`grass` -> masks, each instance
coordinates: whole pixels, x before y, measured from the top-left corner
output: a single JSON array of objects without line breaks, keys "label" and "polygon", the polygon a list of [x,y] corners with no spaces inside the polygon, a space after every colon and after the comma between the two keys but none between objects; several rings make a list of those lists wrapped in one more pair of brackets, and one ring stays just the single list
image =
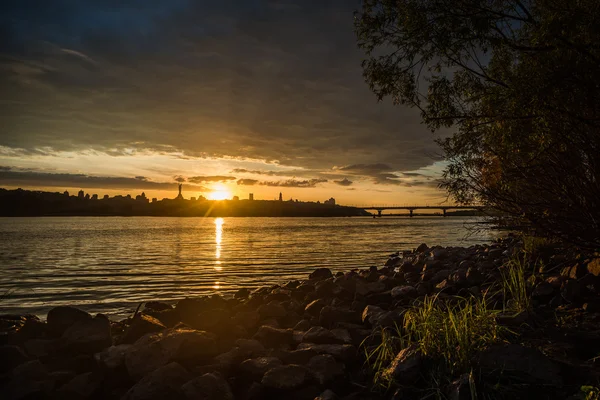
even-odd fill
[{"label": "grass", "polygon": [[504,306],[505,310],[517,313],[531,310],[531,298],[528,292],[528,284],[525,271],[529,266],[527,262],[522,259],[517,255],[515,255],[509,261],[505,269],[501,274],[501,282],[504,301]]},{"label": "grass", "polygon": [[488,308],[485,300],[472,298],[468,299],[459,298],[454,304],[443,303],[436,297],[427,297],[422,305],[406,310],[403,326],[392,329],[383,329],[377,333],[378,344],[368,349],[365,340],[362,346],[365,350],[366,364],[373,375],[374,386],[380,390],[387,391],[395,383],[384,378],[385,369],[400,350],[415,343],[434,367],[427,376],[422,398],[444,398],[442,388],[462,373],[469,373],[469,383],[475,396],[475,385],[471,370],[470,361],[475,354],[492,344],[502,341],[508,330],[496,324],[497,311]]}]

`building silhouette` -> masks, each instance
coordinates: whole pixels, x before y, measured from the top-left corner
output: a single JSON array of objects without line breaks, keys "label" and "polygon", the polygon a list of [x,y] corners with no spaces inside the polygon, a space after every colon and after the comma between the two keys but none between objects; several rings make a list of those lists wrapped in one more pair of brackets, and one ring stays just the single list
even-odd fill
[{"label": "building silhouette", "polygon": [[78,193],[78,198],[83,199],[85,196],[85,194],[83,190],[80,190]]},{"label": "building silhouette", "polygon": [[283,201],[282,192],[280,192],[279,195],[279,201]]},{"label": "building silhouette", "polygon": [[97,194],[93,194],[91,198],[93,200],[98,200],[98,196]]},{"label": "building silhouette", "polygon": [[68,197],[69,195],[69,193],[66,189],[63,194],[64,196]]},{"label": "building silhouette", "polygon": [[181,182],[178,186],[178,188],[179,192],[177,198],[176,196],[176,200],[182,200],[184,199],[182,195],[182,185]]},{"label": "building silhouette", "polygon": [[329,199],[324,201],[324,204],[329,205],[335,205],[336,203],[335,199],[333,197]]},{"label": "building silhouette", "polygon": [[254,200],[254,195],[253,193],[249,193],[249,199],[250,201]]}]

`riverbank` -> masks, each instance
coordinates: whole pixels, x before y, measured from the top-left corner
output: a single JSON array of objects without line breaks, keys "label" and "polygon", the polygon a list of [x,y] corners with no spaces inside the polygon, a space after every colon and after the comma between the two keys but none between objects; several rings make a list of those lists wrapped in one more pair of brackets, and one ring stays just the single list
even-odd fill
[{"label": "riverbank", "polygon": [[175,304],[148,301],[130,318],[115,323],[102,315],[93,316],[74,307],[56,307],[49,312],[46,322],[32,316],[1,316],[0,374],[3,398],[98,399],[110,398],[139,399],[315,399],[443,398],[468,399],[476,392],[492,398],[585,398],[585,392],[597,390],[599,371],[595,357],[600,354],[599,262],[577,252],[550,244],[508,237],[488,245],[444,248],[421,245],[416,250],[391,255],[383,267],[333,273],[324,267],[316,270],[305,279],[252,290],[242,289],[232,298],[212,296],[180,300]]}]

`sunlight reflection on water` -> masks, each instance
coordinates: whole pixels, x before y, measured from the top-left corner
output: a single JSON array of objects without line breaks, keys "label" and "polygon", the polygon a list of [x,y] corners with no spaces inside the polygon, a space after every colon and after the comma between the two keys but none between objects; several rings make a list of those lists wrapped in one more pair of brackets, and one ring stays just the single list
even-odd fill
[{"label": "sunlight reflection on water", "polygon": [[477,219],[456,217],[446,218],[427,217],[403,218],[185,218],[141,217],[137,218],[109,217],[0,218],[0,295],[5,295],[0,304],[0,313],[34,313],[42,315],[56,305],[75,304],[91,312],[102,312],[119,316],[127,314],[142,301],[155,300],[173,301],[184,297],[213,293],[230,294],[241,287],[250,288],[304,278],[315,268],[326,266],[336,271],[383,264],[390,253],[415,247],[422,243],[448,245],[469,245],[489,241],[494,235],[488,230],[470,231]]}]

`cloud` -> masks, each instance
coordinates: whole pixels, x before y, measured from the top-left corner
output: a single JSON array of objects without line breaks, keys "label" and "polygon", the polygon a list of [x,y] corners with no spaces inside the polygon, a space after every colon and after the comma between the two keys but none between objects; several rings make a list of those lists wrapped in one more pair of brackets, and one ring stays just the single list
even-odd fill
[{"label": "cloud", "polygon": [[374,164],[354,164],[341,167],[333,168],[342,171],[346,171],[361,174],[367,175],[375,173],[380,173],[383,171],[390,171],[394,168],[386,164],[380,163]]},{"label": "cloud", "polygon": [[225,182],[231,180],[235,180],[236,178],[232,176],[222,176],[218,175],[216,176],[195,176],[187,178],[188,183],[189,182],[196,183],[217,182]]},{"label": "cloud", "polygon": [[[0,185],[13,186],[42,187],[60,187],[64,188],[68,187],[134,190],[177,190],[177,184],[170,182],[158,182],[142,179],[144,177],[123,177],[93,176],[82,174],[31,172],[14,171],[10,169],[0,169]],[[200,191],[208,191],[209,189],[198,185],[188,184],[185,189]]]},{"label": "cloud", "polygon": [[275,187],[286,187],[307,188],[314,188],[318,184],[327,182],[327,179],[316,179],[302,180],[288,179],[290,180],[276,181],[266,181],[258,183],[261,185]]},{"label": "cloud", "polygon": [[[364,56],[357,47],[353,29],[353,11],[359,5],[345,0],[293,2],[286,0],[259,2],[228,0],[220,2],[193,1],[123,0],[115,13],[113,2],[97,1],[78,2],[76,6],[58,6],[53,2],[8,2],[1,5],[0,78],[0,115],[4,116],[0,145],[33,153],[45,147],[47,152],[93,150],[108,152],[122,152],[128,149],[180,152],[182,157],[238,157],[271,161],[305,170],[330,170],[333,165],[388,165],[391,171],[413,171],[430,164],[437,149],[432,136],[420,122],[419,110],[393,106],[390,102],[378,102],[364,81],[360,64]],[[300,172],[288,172],[297,176],[308,177]]]},{"label": "cloud", "polygon": [[186,179],[184,177],[180,176],[176,176],[175,175],[174,180],[177,182],[181,183],[186,182]]},{"label": "cloud", "polygon": [[249,186],[256,185],[259,181],[255,179],[239,179],[237,182],[238,185],[244,185]]},{"label": "cloud", "polygon": [[354,183],[346,178],[342,179],[344,180],[334,180],[334,183],[341,186],[349,186],[353,184]]}]

